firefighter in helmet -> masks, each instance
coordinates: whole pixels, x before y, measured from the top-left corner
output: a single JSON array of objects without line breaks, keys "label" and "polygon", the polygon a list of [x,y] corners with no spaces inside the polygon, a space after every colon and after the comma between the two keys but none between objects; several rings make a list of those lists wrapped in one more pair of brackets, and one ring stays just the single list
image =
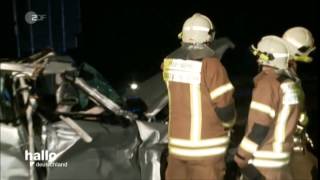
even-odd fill
[{"label": "firefighter in helmet", "polygon": [[[303,107],[297,126],[297,128],[294,134],[294,144],[292,156],[290,163],[290,166],[294,179],[316,179],[316,175],[318,167],[318,161],[316,157],[308,150],[307,146],[308,142],[312,148],[313,146],[313,142],[309,137],[307,133],[305,128],[307,127],[309,120],[305,107]],[[282,38],[287,42],[287,46],[290,54],[289,69],[293,76],[299,81],[300,80],[297,74],[297,62],[308,63],[312,63],[312,58],[308,55],[315,50],[314,39],[311,32],[307,29],[303,27],[294,27],[289,29],[283,34]],[[303,101],[303,105],[305,104]]]},{"label": "firefighter in helmet", "polygon": [[168,144],[169,148],[168,165],[166,172],[166,179],[223,179],[225,168],[224,156],[229,142],[229,130],[234,125],[236,114],[234,104],[233,94],[234,88],[229,79],[225,69],[219,60],[214,55],[214,51],[206,45],[214,40],[214,27],[209,18],[199,13],[195,13],[192,17],[188,18],[184,23],[182,31],[179,35],[182,40],[181,47],[170,54],[165,58],[162,64],[163,78],[167,86],[169,101],[169,116],[168,135],[169,140]]},{"label": "firefighter in helmet", "polygon": [[262,70],[254,79],[254,87],[251,100],[248,120],[244,138],[243,138],[235,155],[235,160],[239,167],[245,179],[265,179],[280,180],[284,179],[289,180],[293,178],[289,167],[290,155],[293,145],[293,135],[301,113],[302,91],[296,79],[292,78],[288,69],[289,67],[290,54],[285,42],[282,38],[271,35],[262,38],[256,48],[252,45],[252,53],[258,57],[258,64],[262,66]]}]

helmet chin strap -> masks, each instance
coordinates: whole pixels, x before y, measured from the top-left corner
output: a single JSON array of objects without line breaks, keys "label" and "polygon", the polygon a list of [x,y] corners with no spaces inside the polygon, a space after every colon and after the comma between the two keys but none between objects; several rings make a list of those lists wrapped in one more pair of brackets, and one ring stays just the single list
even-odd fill
[{"label": "helmet chin strap", "polygon": [[295,79],[296,75],[292,73],[292,72],[287,69],[286,69],[282,70],[282,71],[291,78]]},{"label": "helmet chin strap", "polygon": [[299,78],[298,78],[296,73],[291,71],[288,69],[282,69],[274,68],[276,72],[276,73],[285,75],[289,77],[291,79],[296,80],[294,81],[299,81]]},{"label": "helmet chin strap", "polygon": [[261,72],[263,67],[263,65],[259,63],[258,64],[258,72]]},{"label": "helmet chin strap", "polygon": [[182,33],[181,31],[178,35],[178,39],[182,39]]},{"label": "helmet chin strap", "polygon": [[[214,40],[215,36],[216,33],[214,29],[210,30],[209,33],[210,37],[209,42],[212,42]],[[213,32],[210,32],[211,31]]]}]

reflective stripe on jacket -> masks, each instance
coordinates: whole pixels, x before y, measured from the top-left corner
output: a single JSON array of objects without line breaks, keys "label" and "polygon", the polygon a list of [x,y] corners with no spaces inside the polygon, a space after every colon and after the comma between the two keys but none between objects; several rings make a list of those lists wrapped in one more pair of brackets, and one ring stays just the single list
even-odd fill
[{"label": "reflective stripe on jacket", "polygon": [[186,59],[175,57],[166,57],[162,65],[163,73],[163,78],[167,85],[169,101],[169,153],[186,159],[195,158],[207,157],[224,154],[228,145],[229,141],[228,131],[226,131],[222,122],[215,112],[215,108],[222,107],[226,107],[233,103],[233,93],[234,89],[227,75],[226,71],[220,61],[214,57],[206,57],[200,60]]},{"label": "reflective stripe on jacket", "polygon": [[253,91],[252,100],[250,106],[248,122],[246,132],[244,137],[240,144],[239,149],[236,155],[235,159],[238,164],[242,164],[251,163],[257,167],[274,168],[279,168],[288,164],[293,145],[293,135],[301,113],[302,92],[301,87],[293,80],[280,74],[275,69],[269,68],[264,70],[255,77],[255,87]]}]

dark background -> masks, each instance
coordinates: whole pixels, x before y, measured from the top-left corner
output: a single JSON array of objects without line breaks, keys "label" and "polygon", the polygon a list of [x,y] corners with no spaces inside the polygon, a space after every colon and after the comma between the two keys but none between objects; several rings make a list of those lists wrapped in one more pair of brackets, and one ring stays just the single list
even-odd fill
[{"label": "dark background", "polygon": [[[214,24],[217,32],[216,37],[229,37],[236,45],[235,49],[227,51],[222,60],[236,88],[236,100],[239,108],[245,116],[252,86],[251,81],[258,69],[254,58],[250,53],[248,48],[252,44],[257,43],[262,36],[273,34],[281,36],[286,29],[295,26],[303,26],[309,29],[313,34],[318,47],[320,40],[320,23],[319,9],[315,1],[307,0],[298,2],[264,1],[246,2],[221,1],[167,2],[155,2],[151,1],[143,3],[114,2],[108,1],[76,0],[5,0],[0,3],[0,11],[2,19],[0,26],[0,57],[6,57],[13,58],[29,56],[34,52],[46,47],[51,47],[61,54],[73,55],[75,61],[79,63],[85,61],[97,68],[116,89],[120,91],[131,81],[142,81],[160,71],[160,65],[164,57],[179,46],[177,35],[180,31],[184,21],[194,13],[199,12],[209,17]],[[306,93],[307,107],[311,120],[310,129],[313,139],[317,139],[318,119],[318,72],[320,52],[318,49],[313,54],[314,60],[313,64],[299,64],[298,73],[302,80],[303,86]],[[38,22],[31,26],[24,21],[24,14],[31,9],[39,14],[44,14],[48,17],[44,21]],[[31,33],[33,37],[33,45],[31,41]]]},{"label": "dark background", "polygon": [[[203,3],[199,2],[178,4],[149,2],[149,4],[136,4],[132,6],[92,3],[85,1],[81,1],[82,5],[82,18],[83,28],[82,41],[84,56],[87,60],[96,62],[98,68],[110,76],[110,80],[117,79],[127,80],[128,78],[141,79],[147,75],[151,75],[158,71],[163,58],[180,45],[177,35],[181,30],[184,20],[196,12],[200,12],[208,16],[213,22],[217,31],[216,38],[225,36],[230,38],[236,44],[236,49],[227,53],[223,61],[230,75],[252,75],[256,73],[257,68],[254,58],[250,53],[248,48],[253,43],[257,43],[262,36],[270,34],[282,35],[283,32],[290,27],[299,25],[304,26],[312,31],[316,40],[319,39],[319,24],[320,20],[315,3],[304,1],[307,7],[301,7],[297,4],[291,8],[289,3],[282,8],[277,1],[276,5],[269,1],[261,2],[261,4],[252,4],[252,8],[244,5],[221,1],[220,2],[210,1]],[[299,71],[303,71],[301,75],[305,73],[315,74],[318,61],[311,65],[302,66]],[[314,58],[319,57],[319,52]],[[296,10],[297,13],[289,12]]]},{"label": "dark background", "polygon": [[[45,47],[52,47],[60,53],[67,53],[73,55],[76,61],[87,61],[104,73],[109,80],[116,85],[124,80],[131,79],[142,79],[157,72],[163,58],[180,45],[177,35],[180,31],[184,20],[196,12],[205,13],[213,22],[217,32],[216,37],[228,37],[235,43],[236,47],[233,51],[229,51],[223,61],[230,75],[242,74],[247,75],[254,75],[257,69],[255,61],[248,49],[251,44],[257,43],[262,36],[272,34],[281,35],[287,28],[295,26],[303,26],[311,30],[316,40],[316,44],[319,44],[320,20],[319,12],[315,1],[308,0],[297,3],[276,1],[262,1],[246,4],[229,1],[206,1],[171,3],[159,2],[135,3],[130,4],[126,3],[119,4],[102,1],[72,0],[5,0],[0,3],[0,9],[2,20],[0,32],[1,36],[1,57],[19,57],[27,56]],[[30,26],[24,20],[24,14],[31,9],[39,14],[45,14],[47,18]],[[316,75],[318,62],[319,50],[314,53],[316,61],[311,65],[301,64],[299,71],[300,75],[309,74]],[[30,48],[30,31],[33,35],[34,47]],[[15,34],[15,26],[18,30],[18,35]],[[16,21],[14,21],[14,15],[17,15]]]}]

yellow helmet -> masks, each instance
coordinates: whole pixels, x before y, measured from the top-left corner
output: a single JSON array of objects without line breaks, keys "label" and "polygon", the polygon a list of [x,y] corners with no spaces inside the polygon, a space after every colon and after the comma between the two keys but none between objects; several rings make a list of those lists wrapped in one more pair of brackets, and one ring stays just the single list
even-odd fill
[{"label": "yellow helmet", "polygon": [[180,39],[182,39],[183,42],[188,43],[194,43],[192,44],[199,43],[203,43],[212,41],[214,38],[214,27],[210,19],[204,15],[203,15],[199,13],[195,13],[194,15],[186,20],[183,25],[182,32],[178,35]]}]

